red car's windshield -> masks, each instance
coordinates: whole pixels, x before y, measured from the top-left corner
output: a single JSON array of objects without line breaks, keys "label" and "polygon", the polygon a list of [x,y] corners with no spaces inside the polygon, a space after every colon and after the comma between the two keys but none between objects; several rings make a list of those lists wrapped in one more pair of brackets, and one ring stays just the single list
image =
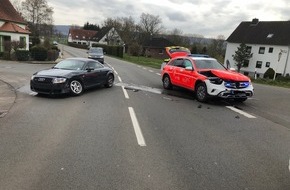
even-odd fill
[{"label": "red car's windshield", "polygon": [[205,59],[201,59],[199,60],[195,60],[195,64],[198,70],[199,69],[213,69],[222,70],[226,70],[226,68],[221,64],[217,61],[213,59],[211,60]]}]

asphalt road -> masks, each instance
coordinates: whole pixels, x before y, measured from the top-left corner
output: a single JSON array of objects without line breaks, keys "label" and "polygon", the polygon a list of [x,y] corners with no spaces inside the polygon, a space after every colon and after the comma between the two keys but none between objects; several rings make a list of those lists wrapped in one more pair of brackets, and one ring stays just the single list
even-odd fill
[{"label": "asphalt road", "polygon": [[[255,96],[240,105],[225,101],[202,104],[194,99],[191,92],[180,89],[169,91],[163,91],[158,69],[147,68],[106,56],[105,63],[115,70],[115,84],[113,88],[98,88],[85,92],[82,96],[76,97],[59,96],[61,97],[37,96],[29,90],[29,81],[31,74],[37,70],[53,66],[47,65],[16,63],[0,63],[0,77],[16,88],[17,95],[15,103],[6,116],[0,119],[0,190],[23,189],[130,189],[178,189],[267,190],[290,190],[290,148],[289,89],[255,85]],[[62,47],[67,56],[86,56],[86,50],[80,50],[69,47]]]}]

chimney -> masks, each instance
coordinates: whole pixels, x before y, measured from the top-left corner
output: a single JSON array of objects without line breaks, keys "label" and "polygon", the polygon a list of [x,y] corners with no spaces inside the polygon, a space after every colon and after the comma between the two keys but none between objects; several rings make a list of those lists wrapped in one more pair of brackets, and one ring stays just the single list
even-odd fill
[{"label": "chimney", "polygon": [[253,19],[252,20],[251,26],[252,25],[257,25],[259,21],[259,19],[255,18]]}]

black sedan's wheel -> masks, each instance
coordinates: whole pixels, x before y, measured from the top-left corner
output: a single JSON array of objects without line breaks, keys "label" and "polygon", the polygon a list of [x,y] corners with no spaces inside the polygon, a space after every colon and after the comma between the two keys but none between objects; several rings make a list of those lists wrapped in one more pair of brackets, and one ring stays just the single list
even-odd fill
[{"label": "black sedan's wheel", "polygon": [[163,87],[166,89],[172,89],[172,84],[169,76],[167,75],[165,75],[163,79]]},{"label": "black sedan's wheel", "polygon": [[82,83],[77,80],[72,80],[69,85],[70,85],[70,90],[72,94],[76,96],[82,94],[84,89],[83,90],[83,86]]},{"label": "black sedan's wheel", "polygon": [[107,80],[105,86],[105,87],[109,88],[113,86],[114,80],[114,76],[111,74],[109,74],[107,78]]},{"label": "black sedan's wheel", "polygon": [[196,99],[200,102],[206,102],[208,98],[208,96],[206,84],[202,83],[198,83],[200,84],[197,84],[195,92],[196,94]]}]

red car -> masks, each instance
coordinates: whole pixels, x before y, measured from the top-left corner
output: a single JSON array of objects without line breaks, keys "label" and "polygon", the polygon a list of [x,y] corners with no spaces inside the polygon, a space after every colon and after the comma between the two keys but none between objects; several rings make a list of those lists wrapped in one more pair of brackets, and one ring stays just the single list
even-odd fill
[{"label": "red car", "polygon": [[170,89],[174,86],[178,86],[194,91],[196,95],[196,99],[201,102],[205,102],[212,97],[218,97],[226,99],[233,99],[236,101],[242,102],[246,100],[253,95],[253,87],[250,79],[246,76],[226,68],[215,59],[204,56],[195,56],[188,53],[184,53],[183,55],[174,56],[177,54],[175,53],[169,55],[171,58],[167,64],[163,65],[161,73],[163,85],[164,89]]}]

